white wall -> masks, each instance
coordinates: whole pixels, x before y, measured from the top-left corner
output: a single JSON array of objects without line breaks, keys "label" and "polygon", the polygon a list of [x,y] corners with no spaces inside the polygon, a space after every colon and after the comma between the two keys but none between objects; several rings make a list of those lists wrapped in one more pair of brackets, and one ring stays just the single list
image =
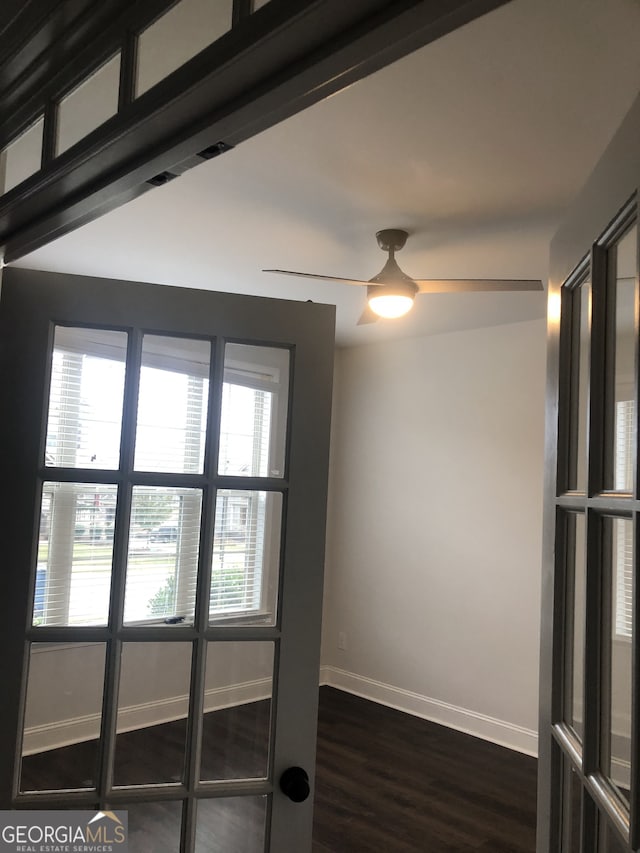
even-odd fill
[{"label": "white wall", "polygon": [[[545,321],[540,320],[436,336],[417,338],[339,351],[337,358],[323,652],[327,681],[526,751],[534,751],[537,722],[538,637],[541,542],[545,344]],[[346,651],[338,650],[339,632],[346,634]]]},{"label": "white wall", "polygon": [[[39,644],[32,648],[25,715],[24,753],[29,754],[99,737],[106,647],[99,643],[82,644]],[[123,653],[119,697],[117,731],[123,732],[182,718],[187,715],[192,645],[186,642],[166,643],[127,643]],[[271,697],[274,666],[274,643],[269,641],[248,643],[230,642],[211,642],[207,652],[204,705],[206,712]]]}]

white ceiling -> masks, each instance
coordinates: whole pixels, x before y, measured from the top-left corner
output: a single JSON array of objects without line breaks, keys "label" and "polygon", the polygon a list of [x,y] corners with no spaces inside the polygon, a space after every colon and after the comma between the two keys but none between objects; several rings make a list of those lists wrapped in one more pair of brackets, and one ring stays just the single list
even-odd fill
[{"label": "white ceiling", "polygon": [[347,345],[517,321],[545,316],[544,293],[423,295],[407,317],[361,327],[355,325],[365,303],[365,289],[263,274],[261,268],[275,267],[367,279],[377,273],[386,258],[375,243],[374,232],[385,227],[404,227],[412,235],[397,261],[415,278],[509,277],[546,279],[548,245],[566,206],[580,188],[638,92],[640,77],[640,2],[634,0],[515,0],[512,2],[186,174],[21,260],[20,266],[337,304],[337,342]]}]

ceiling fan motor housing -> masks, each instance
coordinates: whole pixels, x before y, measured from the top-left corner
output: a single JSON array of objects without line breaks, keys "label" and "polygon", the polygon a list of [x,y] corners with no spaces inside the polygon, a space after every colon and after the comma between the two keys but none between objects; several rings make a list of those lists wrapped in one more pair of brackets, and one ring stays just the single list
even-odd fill
[{"label": "ceiling fan motor housing", "polygon": [[418,287],[414,280],[404,273],[398,265],[391,252],[390,255],[381,271],[375,276],[369,280],[370,282],[368,289],[369,295],[374,290],[380,291],[383,286],[390,293],[396,289],[399,294],[415,296],[418,291]]},{"label": "ceiling fan motor housing", "polygon": [[408,235],[407,231],[400,229],[384,229],[376,232],[376,238],[379,246],[383,251],[390,252],[400,251],[405,245]]}]

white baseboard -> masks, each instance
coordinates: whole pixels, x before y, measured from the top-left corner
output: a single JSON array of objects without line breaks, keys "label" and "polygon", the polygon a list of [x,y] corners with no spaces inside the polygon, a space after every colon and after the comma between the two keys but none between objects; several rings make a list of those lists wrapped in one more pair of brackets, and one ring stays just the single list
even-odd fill
[{"label": "white baseboard", "polygon": [[[92,714],[31,727],[25,730],[23,744],[23,754],[28,755],[62,747],[97,738],[99,736],[100,714]],[[188,696],[177,696],[126,707],[121,710],[118,716],[118,733],[161,724],[187,717]],[[271,696],[271,678],[264,678],[237,684],[205,690],[204,711],[209,712],[265,699]]]},{"label": "white baseboard", "polygon": [[92,714],[53,722],[27,728],[24,732],[22,755],[29,755],[94,739],[99,735],[100,715]]},{"label": "white baseboard", "polygon": [[[409,691],[386,684],[331,666],[322,666],[320,672],[320,684],[330,686],[401,711],[441,724],[529,755],[537,756],[537,732]],[[93,714],[32,727],[25,730],[22,753],[28,755],[94,739],[99,736],[100,714]],[[187,717],[187,696],[177,696],[124,708],[119,714],[118,731],[123,732],[169,722]],[[271,678],[265,678],[205,691],[205,711],[209,712],[269,698],[271,694]]]},{"label": "white baseboard", "polygon": [[321,665],[320,670],[320,677],[319,682],[320,686],[334,686],[330,684],[331,670],[335,669],[327,665]]},{"label": "white baseboard", "polygon": [[408,713],[529,755],[537,756],[537,732],[517,725],[377,681],[331,666],[322,666],[321,671],[321,683],[404,712]]}]

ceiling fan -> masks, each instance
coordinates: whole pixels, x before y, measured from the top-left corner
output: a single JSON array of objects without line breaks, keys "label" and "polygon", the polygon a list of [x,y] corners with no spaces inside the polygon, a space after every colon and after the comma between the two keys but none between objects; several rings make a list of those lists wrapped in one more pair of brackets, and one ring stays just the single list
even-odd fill
[{"label": "ceiling fan", "polygon": [[454,279],[436,280],[412,279],[401,270],[395,259],[395,253],[403,248],[409,233],[400,229],[385,229],[375,233],[379,247],[388,254],[388,259],[380,272],[369,281],[285,270],[267,269],[262,272],[275,273],[366,286],[368,306],[358,321],[358,325],[375,322],[380,318],[396,318],[404,315],[410,310],[417,294],[428,293],[476,292],[487,291],[538,291],[543,289],[542,281],[538,280],[468,279]]}]

